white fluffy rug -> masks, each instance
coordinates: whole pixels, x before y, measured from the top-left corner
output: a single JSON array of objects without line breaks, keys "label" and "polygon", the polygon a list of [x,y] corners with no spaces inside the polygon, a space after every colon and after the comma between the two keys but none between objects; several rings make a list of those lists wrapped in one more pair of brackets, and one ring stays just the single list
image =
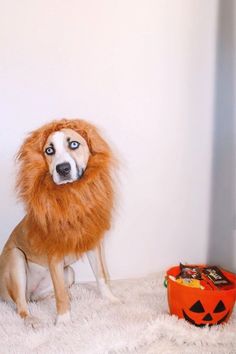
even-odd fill
[{"label": "white fluffy rug", "polygon": [[119,281],[113,281],[112,287],[115,294],[120,297],[123,303],[113,304],[100,298],[94,283],[76,285],[72,286],[72,300],[71,304],[72,314],[72,323],[66,326],[55,327],[53,321],[55,314],[55,306],[53,297],[40,303],[32,303],[30,306],[32,314],[42,319],[45,323],[43,329],[35,331],[24,327],[23,321],[15,313],[13,307],[0,302],[0,354],[15,353],[27,353],[58,354],[62,353],[95,354],[134,353],[143,354],[175,353],[202,354],[236,354],[236,314],[234,313],[228,325],[209,328],[198,328],[167,314],[166,290],[163,286],[163,274],[156,274],[143,279]]}]

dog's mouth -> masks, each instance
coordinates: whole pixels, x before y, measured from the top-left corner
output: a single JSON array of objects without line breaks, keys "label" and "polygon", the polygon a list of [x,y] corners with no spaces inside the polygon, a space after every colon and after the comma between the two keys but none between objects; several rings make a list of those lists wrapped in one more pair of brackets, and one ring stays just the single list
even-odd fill
[{"label": "dog's mouth", "polygon": [[76,166],[76,173],[72,174],[71,169],[69,168],[66,170],[59,170],[57,167],[56,172],[56,179],[53,175],[53,179],[56,184],[59,185],[65,184],[72,183],[79,180],[83,177],[84,173],[84,169],[81,167]]},{"label": "dog's mouth", "polygon": [[68,177],[60,177],[59,181],[57,182],[53,181],[58,185],[70,183],[73,183],[74,181],[72,178]]}]

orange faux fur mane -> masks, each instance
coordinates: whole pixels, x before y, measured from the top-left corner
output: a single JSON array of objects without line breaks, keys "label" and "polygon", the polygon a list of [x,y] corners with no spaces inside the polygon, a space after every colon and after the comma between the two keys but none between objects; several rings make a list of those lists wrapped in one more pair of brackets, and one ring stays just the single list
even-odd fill
[{"label": "orange faux fur mane", "polygon": [[[24,221],[29,244],[37,252],[60,257],[72,253],[81,254],[95,247],[103,236],[105,231],[109,229],[114,195],[111,174],[111,170],[114,160],[110,149],[107,144],[98,133],[94,126],[82,120],[69,120],[63,119],[46,125],[30,134],[23,144],[17,156],[19,163],[19,173],[17,181],[18,195],[25,205],[27,214]],[[86,170],[81,180],[66,184],[60,185],[55,184],[49,172],[43,149],[49,134],[64,128],[69,128],[75,130],[86,140],[90,150],[90,156]]]}]

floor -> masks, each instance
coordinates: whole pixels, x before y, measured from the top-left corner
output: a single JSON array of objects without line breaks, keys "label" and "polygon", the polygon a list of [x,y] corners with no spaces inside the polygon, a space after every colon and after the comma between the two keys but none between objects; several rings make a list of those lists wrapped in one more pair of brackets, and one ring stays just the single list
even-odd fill
[{"label": "floor", "polygon": [[197,328],[186,322],[168,314],[168,308],[166,298],[166,289],[163,285],[163,274],[158,273],[142,279],[116,281],[112,283],[113,292],[121,299],[120,303],[112,304],[100,298],[95,283],[77,284],[72,287],[71,292],[72,297],[71,304],[72,322],[66,326],[62,325],[58,327],[54,327],[55,311],[54,299],[50,298],[39,303],[31,303],[30,308],[33,315],[39,317],[42,321],[42,328],[38,330],[29,329],[24,326],[23,322],[16,314],[13,306],[0,302],[0,353],[29,353],[58,354],[62,353],[93,354],[110,354],[123,353],[156,354],[162,353],[169,354],[175,353],[202,354],[236,354],[236,315],[234,311],[229,324],[208,328]]}]

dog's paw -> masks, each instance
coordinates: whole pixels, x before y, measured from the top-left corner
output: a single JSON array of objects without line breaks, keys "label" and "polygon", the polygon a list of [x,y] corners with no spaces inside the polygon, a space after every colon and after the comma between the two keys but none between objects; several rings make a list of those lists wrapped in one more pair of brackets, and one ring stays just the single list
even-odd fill
[{"label": "dog's paw", "polygon": [[111,303],[116,304],[121,304],[122,302],[120,299],[111,293],[110,294],[106,294],[104,297],[104,295],[102,296],[106,299]]},{"label": "dog's paw", "polygon": [[69,311],[65,313],[60,315],[61,314],[57,315],[57,317],[55,321],[55,325],[59,325],[64,324],[64,325],[71,322],[71,316]]},{"label": "dog's paw", "polygon": [[41,320],[34,316],[28,315],[30,316],[27,316],[24,320],[25,325],[30,328],[35,329],[39,329],[43,327],[43,322]]},{"label": "dog's paw", "polygon": [[116,303],[121,303],[121,300],[113,294],[109,287],[105,286],[107,287],[105,287],[101,289],[99,290],[101,290],[101,294],[102,298],[108,300],[110,302],[115,304]]}]

